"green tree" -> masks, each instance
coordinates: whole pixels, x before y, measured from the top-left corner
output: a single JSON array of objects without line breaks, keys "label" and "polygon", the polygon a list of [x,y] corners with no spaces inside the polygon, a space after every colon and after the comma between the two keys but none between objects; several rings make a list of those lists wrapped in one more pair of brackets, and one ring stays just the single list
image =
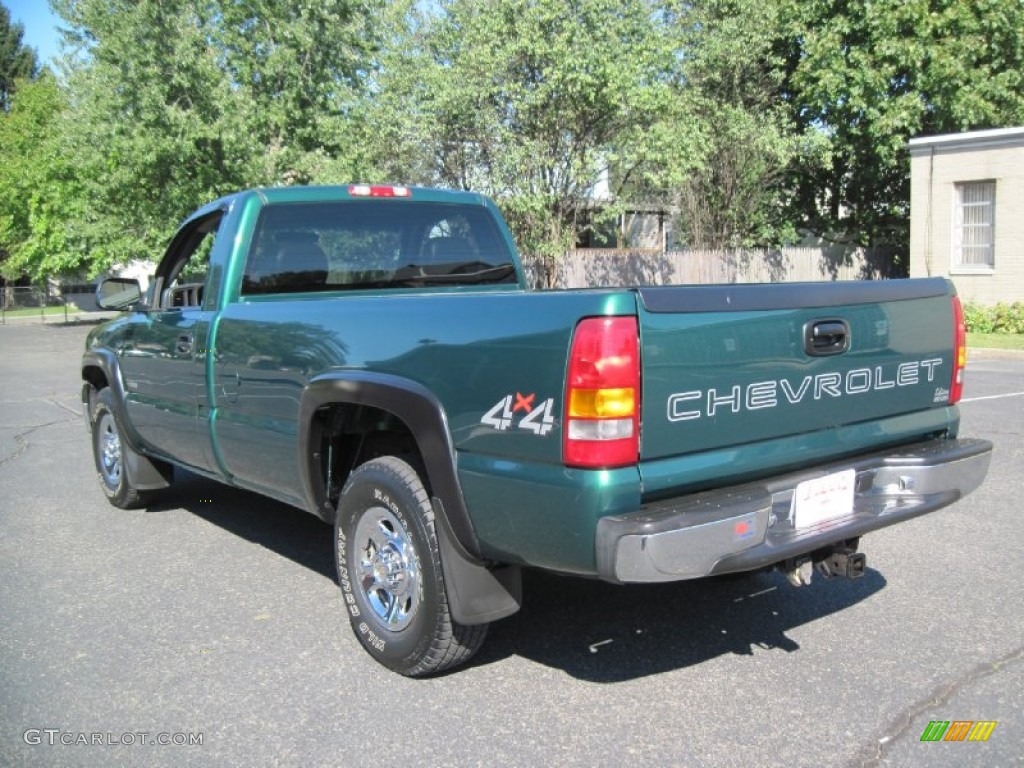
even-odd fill
[{"label": "green tree", "polygon": [[8,253],[0,268],[0,272],[6,278],[12,279],[27,275],[38,283],[48,276],[74,269],[83,263],[85,255],[68,222],[87,215],[77,178],[74,156],[66,150],[61,131],[61,119],[66,109],[66,98],[52,74],[45,72],[36,81],[18,81],[18,93],[9,112],[0,116],[0,250]]},{"label": "green tree", "polygon": [[861,244],[891,243],[906,248],[909,240],[909,172],[905,142],[912,136],[1007,126],[1024,122],[1024,5],[1018,0],[886,0],[882,2],[815,0],[782,0],[778,54],[785,59],[785,97],[797,132],[816,130],[827,139],[829,150],[826,167],[797,161],[794,167],[795,206],[807,224],[818,231],[830,231]]},{"label": "green tree", "polygon": [[20,24],[12,24],[10,13],[6,6],[0,4],[0,112],[8,112],[18,79],[33,79],[38,73],[38,64],[35,51],[23,43],[24,27]]},{"label": "green tree", "polygon": [[86,216],[69,218],[68,226],[85,249],[92,273],[137,258],[158,257],[180,218],[203,202],[231,189],[240,181],[245,163],[246,143],[239,143],[227,116],[237,99],[209,41],[215,28],[216,7],[201,0],[67,0],[56,7],[71,29],[65,44],[73,50],[66,79],[71,101],[63,123],[64,143],[76,159],[76,168],[89,209]]},{"label": "green tree", "polygon": [[690,247],[715,249],[780,245],[796,238],[796,229],[785,204],[789,193],[789,165],[798,157],[810,168],[820,160],[824,146],[817,131],[808,126],[794,131],[780,97],[784,74],[781,59],[775,51],[779,24],[777,3],[760,0],[700,0],[682,5],[674,22],[679,31],[682,71],[681,89],[695,101],[694,117],[704,127],[699,167],[673,183],[674,201],[680,212],[680,228]]},{"label": "green tree", "polygon": [[345,178],[351,170],[350,157],[360,151],[349,125],[353,111],[364,91],[369,60],[377,50],[379,33],[371,19],[382,10],[383,0],[358,3],[351,0],[322,0],[314,4],[297,0],[239,0],[219,3],[219,43],[222,64],[240,97],[233,119],[242,124],[258,152],[253,174],[271,183],[304,183]]},{"label": "green tree", "polygon": [[200,203],[245,186],[296,183],[327,178],[346,163],[344,116],[358,92],[368,42],[367,4],[346,0],[312,4],[303,0],[57,0],[55,8],[69,26],[66,82],[71,99],[64,123],[64,141],[74,158],[89,212],[68,222],[76,241],[84,246],[91,273],[139,257],[157,258],[180,219]]},{"label": "green tree", "polygon": [[408,4],[392,30],[370,119],[379,150],[373,160],[382,175],[481,191],[498,199],[525,252],[552,259],[571,246],[592,205],[591,191],[602,177],[610,177],[613,193],[640,179],[654,180],[668,166],[690,163],[693,153],[688,131],[680,131],[672,84],[677,60],[670,33],[655,4],[641,0],[514,0],[497,4],[488,0],[449,0],[425,11],[421,4]]}]

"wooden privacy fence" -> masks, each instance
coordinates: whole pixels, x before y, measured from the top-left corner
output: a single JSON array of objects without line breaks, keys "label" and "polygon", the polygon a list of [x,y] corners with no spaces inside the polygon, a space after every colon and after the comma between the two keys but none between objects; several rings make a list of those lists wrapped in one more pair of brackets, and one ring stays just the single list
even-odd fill
[{"label": "wooden privacy fence", "polygon": [[732,251],[683,250],[677,251],[583,249],[569,251],[554,267],[553,279],[547,279],[547,268],[535,259],[524,259],[534,285],[559,288],[612,287],[641,285],[790,282],[883,279],[900,276],[892,273],[893,250],[885,248],[791,247],[777,250],[767,249]]}]

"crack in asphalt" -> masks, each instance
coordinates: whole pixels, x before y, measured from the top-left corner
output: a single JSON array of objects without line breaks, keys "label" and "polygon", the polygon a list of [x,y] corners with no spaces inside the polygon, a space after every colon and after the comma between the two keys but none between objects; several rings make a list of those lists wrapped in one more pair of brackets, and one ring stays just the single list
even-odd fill
[{"label": "crack in asphalt", "polygon": [[14,437],[17,447],[11,455],[0,459],[0,467],[2,467],[8,463],[13,461],[27,449],[28,445],[28,441],[24,439],[24,434],[16,434]]},{"label": "crack in asphalt", "polygon": [[[40,397],[24,398],[12,400],[8,399],[0,399],[0,406],[5,406],[9,405],[18,406],[24,405],[28,403],[46,403],[57,407],[69,413],[81,416],[81,412],[61,402],[54,396],[47,396],[45,397]],[[79,402],[76,396],[75,402]]]},{"label": "crack in asphalt", "polygon": [[[60,419],[40,424],[28,426],[25,430],[14,435],[14,439],[18,447],[11,455],[0,458],[0,468],[13,461],[23,454],[28,448],[31,445],[27,437],[37,430],[52,426],[63,424],[70,424],[82,417],[76,413],[74,418],[70,418]],[[64,408],[66,411],[71,409]]]},{"label": "crack in asphalt", "polygon": [[52,398],[47,398],[46,401],[59,408],[71,414],[77,418],[81,418],[83,413]]},{"label": "crack in asphalt", "polygon": [[860,768],[873,768],[884,764],[888,747],[906,735],[916,718],[930,709],[939,707],[947,703],[958,693],[977,681],[1002,671],[1008,666],[1024,659],[1024,647],[1019,647],[994,661],[980,664],[962,676],[953,679],[939,686],[928,696],[902,712],[887,729],[887,733],[874,744],[866,748],[864,752],[872,753],[867,757],[856,758],[849,764]]}]

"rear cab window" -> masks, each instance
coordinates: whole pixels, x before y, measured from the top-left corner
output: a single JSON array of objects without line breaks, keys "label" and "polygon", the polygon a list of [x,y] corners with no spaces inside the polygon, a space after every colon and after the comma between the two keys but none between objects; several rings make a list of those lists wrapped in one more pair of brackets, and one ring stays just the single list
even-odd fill
[{"label": "rear cab window", "polygon": [[373,200],[342,201],[271,204],[261,211],[243,275],[242,295],[486,284],[517,283],[514,261],[487,208],[438,202],[410,201],[397,204]]}]

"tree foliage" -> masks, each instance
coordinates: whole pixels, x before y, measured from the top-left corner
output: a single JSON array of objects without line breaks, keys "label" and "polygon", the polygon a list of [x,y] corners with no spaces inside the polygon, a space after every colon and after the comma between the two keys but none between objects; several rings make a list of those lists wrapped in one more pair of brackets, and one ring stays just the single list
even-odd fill
[{"label": "tree foliage", "polygon": [[797,157],[812,166],[821,160],[824,145],[816,131],[808,126],[793,131],[780,97],[783,81],[782,61],[773,47],[779,22],[777,5],[763,0],[701,0],[683,5],[675,20],[681,39],[683,87],[697,102],[696,119],[706,126],[699,166],[672,186],[684,237],[690,247],[718,249],[778,245],[796,238],[795,228],[784,203],[790,193],[788,168]]},{"label": "tree foliage", "polygon": [[35,51],[23,44],[23,25],[12,24],[8,9],[0,4],[0,276],[20,276],[22,271],[11,257],[13,252],[22,251],[31,231],[32,209],[39,206],[38,190],[31,180],[36,169],[33,162],[41,146],[47,142],[45,136],[49,127],[53,100],[59,98],[51,79],[37,89],[32,80],[38,76],[39,70]]},{"label": "tree foliage", "polygon": [[354,111],[364,94],[370,59],[377,52],[379,35],[371,15],[381,13],[382,0],[363,2],[347,0],[219,0],[218,59],[237,97],[231,117],[249,139],[251,150],[259,159],[252,172],[266,183],[305,183],[343,176],[352,171],[348,158],[357,152],[349,125]]},{"label": "tree foliage", "polygon": [[817,130],[829,143],[826,166],[798,162],[794,168],[796,183],[795,214],[816,231],[831,231],[864,244],[892,243],[906,248],[909,238],[909,176],[906,141],[913,136],[1008,126],[1024,122],[1024,5],[1018,0],[985,0],[977,3],[946,0],[824,1],[782,0],[777,46],[786,77],[784,93],[791,118],[798,131]]},{"label": "tree foliage", "polygon": [[67,44],[73,51],[66,74],[70,101],[62,126],[64,141],[77,159],[76,170],[89,215],[68,222],[93,272],[140,257],[157,258],[179,220],[200,203],[245,186],[306,182],[326,176],[345,154],[345,114],[356,97],[369,34],[363,4],[348,0],[312,4],[301,0],[64,0],[54,4],[70,26]]},{"label": "tree foliage", "polygon": [[683,141],[675,141],[670,163],[661,145],[678,105],[673,103],[674,47],[666,26],[655,22],[656,7],[643,0],[512,0],[500,4],[483,0],[447,0],[433,12],[424,12],[417,4],[407,8],[395,27],[390,54],[385,57],[371,120],[390,139],[375,162],[387,175],[483,192],[498,199],[527,253],[551,257],[572,244],[585,217],[591,191],[602,178],[610,178],[613,190],[623,188],[630,180],[663,173],[665,166],[689,162],[693,149]]},{"label": "tree foliage", "polygon": [[52,74],[46,72],[35,81],[18,81],[18,91],[9,113],[0,116],[0,249],[8,253],[0,268],[3,277],[13,279],[26,274],[37,282],[51,274],[60,274],[76,268],[85,262],[85,255],[74,241],[73,229],[67,223],[81,218],[74,156],[68,153],[61,136],[61,118],[66,107],[66,97]]},{"label": "tree foliage", "polygon": [[9,10],[0,3],[0,113],[9,111],[17,81],[34,78],[38,72],[38,63],[35,51],[23,43],[24,27],[20,24],[12,24]]},{"label": "tree foliage", "polygon": [[208,44],[212,9],[184,0],[98,2],[94,0],[74,0],[61,8],[72,29],[71,41],[79,52],[66,76],[71,98],[63,128],[65,143],[78,159],[77,169],[89,215],[69,222],[95,270],[148,255],[157,256],[180,217],[195,207],[197,201],[216,197],[238,178],[239,146],[226,132],[225,114],[234,95]]},{"label": "tree foliage", "polygon": [[0,9],[0,249],[9,254],[3,271],[40,277],[82,267],[93,273],[140,256],[157,258],[178,220],[202,202],[245,186],[359,180],[431,184],[478,190],[498,199],[524,252],[553,260],[585,229],[636,204],[657,203],[678,212],[681,235],[691,246],[714,247],[781,245],[803,228],[857,242],[908,247],[908,139],[915,135],[1024,124],[1024,7],[1019,0],[691,0],[437,0],[52,0],[68,29],[62,77],[36,79],[35,55],[21,44],[22,30]]}]

